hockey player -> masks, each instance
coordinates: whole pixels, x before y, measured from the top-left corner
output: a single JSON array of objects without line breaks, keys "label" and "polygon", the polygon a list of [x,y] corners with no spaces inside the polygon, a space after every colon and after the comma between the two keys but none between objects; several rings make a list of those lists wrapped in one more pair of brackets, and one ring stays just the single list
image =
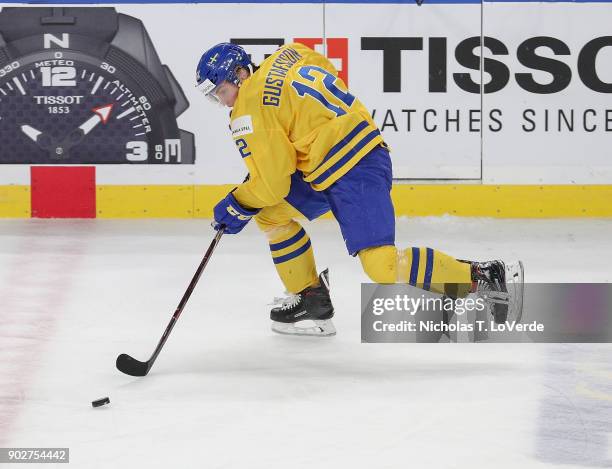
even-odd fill
[{"label": "hockey player", "polygon": [[[522,305],[522,264],[506,265],[502,261],[474,262],[458,260],[440,251],[425,247],[395,248],[395,215],[390,193],[392,185],[392,170],[389,150],[366,108],[347,88],[334,67],[324,56],[299,43],[286,44],[256,67],[245,50],[235,44],[221,43],[206,51],[197,65],[197,87],[208,98],[232,109],[230,127],[234,142],[249,171],[249,176],[215,206],[213,227],[231,234],[239,233],[252,217],[267,237],[273,262],[286,289],[291,295],[271,311],[272,329],[279,333],[314,335],[334,335],[335,329],[331,320],[334,310],[330,299],[327,269],[318,277],[310,238],[297,219],[302,216],[312,220],[331,210],[339,224],[349,254],[359,258],[365,272],[373,282],[387,284],[399,282],[463,298],[471,291],[481,295],[486,291],[496,299],[489,301],[495,321],[504,322],[510,312],[516,316]],[[520,284],[520,294],[508,293],[509,279]],[[301,327],[297,323],[307,319],[315,321],[313,327]]]}]

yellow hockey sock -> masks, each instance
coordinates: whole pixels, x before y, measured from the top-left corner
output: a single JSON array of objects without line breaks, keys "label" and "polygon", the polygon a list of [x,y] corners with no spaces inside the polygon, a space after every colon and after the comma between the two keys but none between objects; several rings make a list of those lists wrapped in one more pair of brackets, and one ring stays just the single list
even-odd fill
[{"label": "yellow hockey sock", "polygon": [[310,239],[306,232],[299,223],[292,221],[289,224],[279,229],[274,230],[274,234],[269,240],[272,258],[278,273],[287,291],[291,293],[297,293],[310,286],[318,284],[318,279],[314,257]]},{"label": "yellow hockey sock", "polygon": [[408,283],[414,286],[439,293],[451,293],[455,296],[463,297],[468,294],[471,283],[471,272],[470,265],[460,261],[440,251],[429,248],[422,248],[414,247],[406,249],[398,249],[394,246],[382,246],[378,247],[365,249],[359,252],[359,257],[365,272],[373,282],[386,284],[397,283]]}]

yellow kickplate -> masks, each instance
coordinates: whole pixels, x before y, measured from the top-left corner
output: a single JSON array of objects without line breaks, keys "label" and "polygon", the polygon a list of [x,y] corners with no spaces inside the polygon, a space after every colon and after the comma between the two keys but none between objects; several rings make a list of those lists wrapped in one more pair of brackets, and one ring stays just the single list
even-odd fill
[{"label": "yellow kickplate", "polygon": [[[612,185],[413,185],[397,184],[393,186],[392,196],[397,216],[437,216],[446,214],[458,216],[508,218],[543,218],[612,217]],[[98,218],[211,218],[213,206],[236,185],[99,185],[97,189],[96,209]],[[0,218],[24,218],[30,216],[30,186],[0,186]]]},{"label": "yellow kickplate", "polygon": [[31,197],[30,186],[24,185],[9,185],[5,186],[0,186],[0,218],[29,218],[31,215]]}]

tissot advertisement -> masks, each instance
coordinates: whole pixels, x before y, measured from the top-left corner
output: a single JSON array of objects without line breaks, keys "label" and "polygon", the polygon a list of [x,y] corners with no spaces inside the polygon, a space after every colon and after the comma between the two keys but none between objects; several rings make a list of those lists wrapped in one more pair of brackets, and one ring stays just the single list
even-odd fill
[{"label": "tissot advertisement", "polygon": [[63,164],[146,163],[177,164],[194,163],[194,135],[178,127],[177,118],[189,105],[181,88],[169,68],[161,63],[143,24],[137,18],[117,13],[114,8],[18,8],[3,8],[0,14],[1,53],[0,84],[0,117],[1,163],[59,163]]}]

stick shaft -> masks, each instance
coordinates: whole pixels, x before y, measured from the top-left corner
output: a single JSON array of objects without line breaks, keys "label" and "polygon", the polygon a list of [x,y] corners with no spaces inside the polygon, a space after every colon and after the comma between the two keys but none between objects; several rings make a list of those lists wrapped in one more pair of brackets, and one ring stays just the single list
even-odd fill
[{"label": "stick shaft", "polygon": [[182,312],[185,306],[196,286],[203,272],[222,236],[224,232],[224,229],[220,229],[212,241],[195,273],[180,302],[164,332],[156,348],[148,361],[148,368],[150,369],[157,358]]}]

